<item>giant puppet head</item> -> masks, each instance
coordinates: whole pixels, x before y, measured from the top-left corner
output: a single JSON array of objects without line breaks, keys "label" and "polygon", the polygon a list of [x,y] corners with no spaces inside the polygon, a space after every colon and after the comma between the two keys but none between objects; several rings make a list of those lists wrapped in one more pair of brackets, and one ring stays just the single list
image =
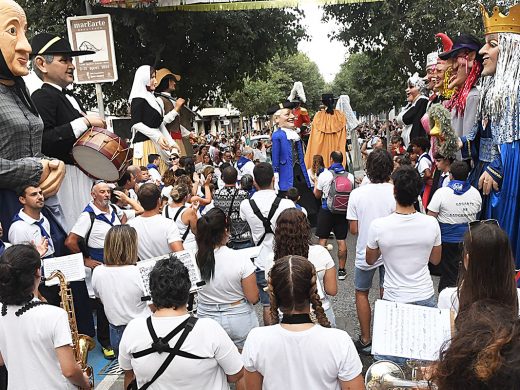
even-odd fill
[{"label": "giant puppet head", "polygon": [[502,14],[498,7],[494,7],[491,17],[481,4],[481,10],[483,17],[486,41],[480,52],[483,58],[483,76],[493,76],[484,78],[482,95],[483,111],[485,115],[489,115],[496,119],[505,113],[507,107],[516,107],[518,103],[518,95],[520,88],[520,3],[510,8],[507,15]]},{"label": "giant puppet head", "polygon": [[26,37],[27,21],[25,13],[21,7],[15,2],[11,0],[0,0],[0,49],[1,53],[0,60],[0,79],[5,80],[12,80],[16,77],[27,75],[29,73],[28,66],[31,47]]}]

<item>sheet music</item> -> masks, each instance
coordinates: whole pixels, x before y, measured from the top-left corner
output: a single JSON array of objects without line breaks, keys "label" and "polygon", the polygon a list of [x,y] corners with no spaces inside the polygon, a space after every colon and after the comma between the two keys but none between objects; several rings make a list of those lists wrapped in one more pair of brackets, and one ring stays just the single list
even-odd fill
[{"label": "sheet music", "polygon": [[[176,252],[173,254],[185,265],[189,272],[190,280],[192,285],[190,291],[193,292],[199,290],[202,282],[200,274],[200,271],[197,266],[194,254],[190,251],[184,250],[186,251]],[[156,263],[160,260],[169,258],[169,254],[167,255],[153,258],[138,262],[137,267],[140,273],[144,288],[147,296],[150,296],[149,283],[149,275]]]},{"label": "sheet music", "polygon": [[442,309],[377,300],[375,306],[373,337],[372,348],[372,354],[396,356],[401,357],[429,361],[437,360],[443,343],[451,338],[451,322],[449,309]]},{"label": "sheet music", "polygon": [[[67,282],[84,280],[86,275],[84,266],[83,255],[80,253],[59,257],[55,257],[43,259],[44,277],[47,278],[56,270],[61,271],[64,275]],[[60,281],[56,278],[49,281],[45,281],[46,286],[58,285]]]}]

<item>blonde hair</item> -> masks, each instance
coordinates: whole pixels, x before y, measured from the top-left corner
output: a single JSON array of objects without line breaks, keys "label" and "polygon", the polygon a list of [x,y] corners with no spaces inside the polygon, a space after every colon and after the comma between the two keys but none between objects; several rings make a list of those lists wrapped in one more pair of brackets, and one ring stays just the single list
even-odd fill
[{"label": "blonde hair", "polygon": [[137,250],[137,239],[138,239],[136,230],[132,227],[128,225],[118,225],[111,227],[105,238],[104,251],[104,260],[106,265],[135,265],[138,259]]},{"label": "blonde hair", "polygon": [[179,203],[186,198],[186,197],[189,193],[189,190],[187,185],[183,183],[179,183],[175,185],[174,185],[170,193],[170,196],[175,203]]}]

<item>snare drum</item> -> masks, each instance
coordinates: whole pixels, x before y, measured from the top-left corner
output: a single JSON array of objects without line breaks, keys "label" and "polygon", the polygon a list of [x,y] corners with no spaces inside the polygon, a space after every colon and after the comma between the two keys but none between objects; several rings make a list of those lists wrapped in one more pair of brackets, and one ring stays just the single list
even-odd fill
[{"label": "snare drum", "polygon": [[126,142],[113,133],[105,129],[96,127],[93,127],[88,130],[77,140],[72,149],[72,155],[79,168],[90,177],[111,182],[117,181],[124,173],[132,161],[133,151]]}]

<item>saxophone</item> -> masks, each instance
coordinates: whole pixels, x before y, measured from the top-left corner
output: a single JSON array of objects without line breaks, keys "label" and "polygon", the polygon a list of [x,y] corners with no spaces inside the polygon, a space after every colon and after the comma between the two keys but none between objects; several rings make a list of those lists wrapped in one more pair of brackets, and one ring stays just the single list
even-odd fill
[{"label": "saxophone", "polygon": [[94,389],[94,377],[92,367],[87,364],[88,356],[88,352],[92,350],[95,346],[95,340],[90,336],[78,333],[73,301],[72,293],[63,273],[56,269],[47,279],[47,281],[58,277],[60,288],[60,297],[61,301],[60,305],[68,314],[69,326],[71,331],[73,344],[73,350],[75,359],[82,369],[89,377],[90,389]]}]

